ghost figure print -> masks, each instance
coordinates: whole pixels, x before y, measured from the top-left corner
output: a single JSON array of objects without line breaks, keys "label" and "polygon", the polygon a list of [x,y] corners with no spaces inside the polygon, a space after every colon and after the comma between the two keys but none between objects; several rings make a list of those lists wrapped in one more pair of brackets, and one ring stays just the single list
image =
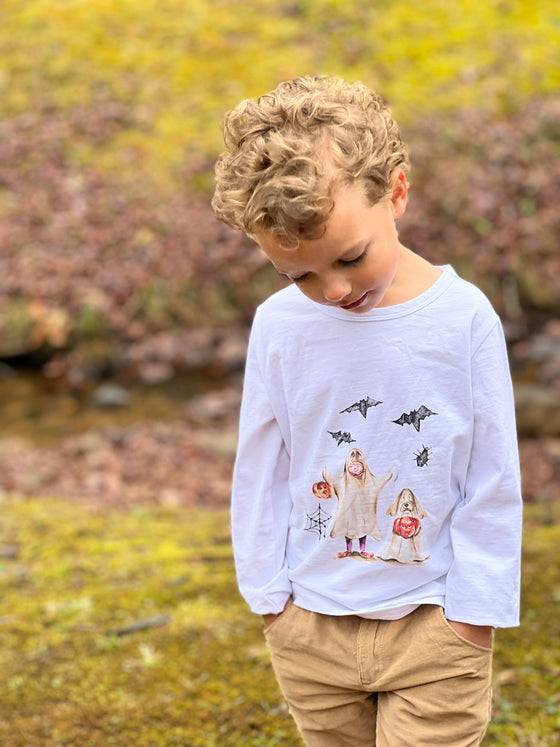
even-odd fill
[{"label": "ghost figure print", "polygon": [[[343,471],[340,476],[330,472],[326,467],[323,471],[323,479],[338,498],[337,512],[331,531],[331,537],[344,537],[346,542],[346,550],[338,553],[339,558],[355,556],[371,560],[375,554],[366,551],[367,535],[378,541],[382,539],[377,518],[377,505],[380,492],[393,476],[392,471],[385,472],[381,477],[377,477],[370,471],[363,452],[357,448],[352,448],[347,454]],[[353,539],[359,540],[359,552],[353,553]]]},{"label": "ghost figure print", "polygon": [[425,549],[421,520],[428,515],[410,488],[404,488],[387,511],[387,515],[395,517],[389,542],[379,557],[387,561],[392,560],[404,564],[413,564],[426,561],[429,557]]}]

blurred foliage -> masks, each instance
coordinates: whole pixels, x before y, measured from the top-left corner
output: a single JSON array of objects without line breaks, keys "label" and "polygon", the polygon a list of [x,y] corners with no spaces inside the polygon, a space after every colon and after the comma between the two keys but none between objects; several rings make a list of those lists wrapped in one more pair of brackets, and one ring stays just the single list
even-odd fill
[{"label": "blurred foliage", "polygon": [[[251,614],[237,593],[229,535],[228,512],[180,508],[91,509],[82,504],[46,498],[18,499],[15,495],[1,499],[0,590],[3,602],[0,623],[0,670],[4,674],[0,694],[0,743],[14,747],[88,744],[92,745],[222,747],[242,745],[295,745],[300,743],[271,671],[259,617]],[[527,506],[521,628],[497,632],[494,683],[494,715],[484,746],[550,747],[560,744],[560,701],[557,684],[560,667],[558,646],[560,588],[557,575],[560,541],[558,505],[533,503]]]},{"label": "blurred foliage", "polygon": [[220,123],[224,111],[244,97],[262,94],[282,79],[305,73],[338,73],[350,79],[361,79],[385,95],[412,146],[413,168],[411,209],[401,228],[410,247],[434,261],[456,262],[458,271],[485,287],[500,312],[514,315],[520,306],[557,310],[560,294],[558,263],[558,93],[560,89],[560,13],[557,2],[520,0],[395,2],[355,0],[249,0],[241,6],[228,0],[47,0],[4,0],[0,8],[0,331],[0,359],[41,349],[49,354],[103,337],[118,364],[119,348],[160,330],[248,324],[256,304],[279,285],[250,242],[216,222],[208,205],[214,158],[221,148]]},{"label": "blurred foliage", "polygon": [[282,79],[309,72],[335,72],[378,88],[394,107],[399,121],[415,120],[422,115],[476,105],[500,114],[516,110],[528,97],[560,88],[559,11],[555,0],[534,3],[529,0],[457,0],[453,3],[431,0],[418,4],[405,0],[369,2],[365,0],[247,0],[242,6],[229,0],[146,0],[142,3],[127,0],[4,0],[0,13],[1,105],[5,118],[31,112],[69,112],[85,104],[105,105],[116,101],[128,107],[126,117],[101,152],[91,143],[80,139],[67,143],[73,164],[94,163],[106,172],[135,174],[140,169],[165,179],[194,154],[214,154],[220,149],[219,122],[222,112],[244,97],[261,94]]},{"label": "blurred foliage", "polygon": [[483,111],[463,110],[452,117],[429,117],[409,127],[412,167],[410,200],[400,231],[401,241],[437,264],[452,263],[459,274],[475,283],[487,293],[502,317],[510,321],[519,321],[524,309],[560,312],[560,214],[557,208],[560,190],[560,96],[542,100],[531,99],[520,111],[496,120]]}]

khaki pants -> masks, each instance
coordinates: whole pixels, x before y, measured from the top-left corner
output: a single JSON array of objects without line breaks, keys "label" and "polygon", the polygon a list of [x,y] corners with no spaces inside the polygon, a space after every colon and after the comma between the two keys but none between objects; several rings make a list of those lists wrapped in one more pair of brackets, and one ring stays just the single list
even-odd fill
[{"label": "khaki pants", "polygon": [[378,621],[352,616],[332,616],[315,613],[291,605],[265,631],[275,673],[296,724],[309,747],[435,747],[476,747],[483,738],[490,716],[492,651],[461,638],[446,621],[442,608],[434,605],[424,605],[400,620]]}]

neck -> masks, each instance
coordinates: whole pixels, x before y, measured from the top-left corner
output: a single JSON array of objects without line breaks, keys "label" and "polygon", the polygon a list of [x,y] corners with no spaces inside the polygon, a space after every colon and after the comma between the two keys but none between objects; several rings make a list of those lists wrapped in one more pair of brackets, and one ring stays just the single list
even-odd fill
[{"label": "neck", "polygon": [[425,292],[437,281],[441,274],[441,270],[407,248],[400,243],[400,251],[397,269],[392,283],[379,306],[381,307],[397,305],[413,299]]}]

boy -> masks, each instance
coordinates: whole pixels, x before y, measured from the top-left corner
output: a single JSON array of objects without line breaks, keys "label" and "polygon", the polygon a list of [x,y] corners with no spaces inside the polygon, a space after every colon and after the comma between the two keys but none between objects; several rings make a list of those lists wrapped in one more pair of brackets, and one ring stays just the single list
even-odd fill
[{"label": "boy", "polygon": [[409,158],[397,127],[379,97],[360,83],[351,84],[334,77],[309,77],[284,83],[258,100],[245,100],[224,119],[225,152],[218,159],[213,207],[218,218],[254,237],[277,270],[293,282],[257,309],[249,345],[232,500],[232,531],[239,588],[254,612],[262,614],[275,673],[301,734],[310,747],[356,745],[465,747],[481,743],[489,719],[493,628],[518,625],[521,501],[512,391],[502,328],[484,294],[447,268],[435,267],[400,244],[395,223],[406,210]]}]

